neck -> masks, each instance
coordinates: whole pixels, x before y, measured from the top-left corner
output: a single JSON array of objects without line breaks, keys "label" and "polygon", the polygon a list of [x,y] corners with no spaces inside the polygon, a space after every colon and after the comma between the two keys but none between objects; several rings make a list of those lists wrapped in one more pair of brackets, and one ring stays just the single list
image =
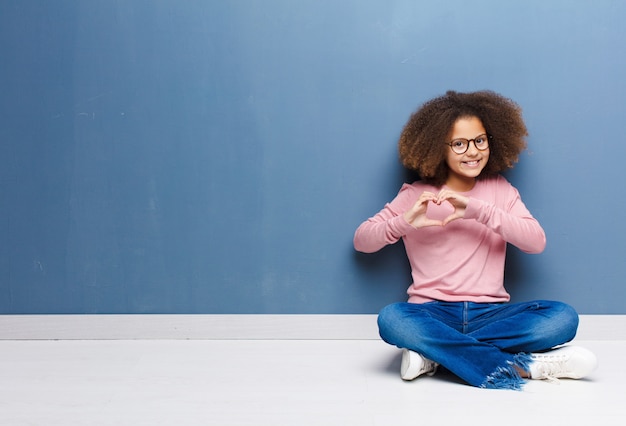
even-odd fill
[{"label": "neck", "polygon": [[467,192],[471,190],[475,186],[476,180],[475,178],[465,178],[458,176],[454,175],[450,175],[446,181],[445,185],[454,191],[459,192]]}]

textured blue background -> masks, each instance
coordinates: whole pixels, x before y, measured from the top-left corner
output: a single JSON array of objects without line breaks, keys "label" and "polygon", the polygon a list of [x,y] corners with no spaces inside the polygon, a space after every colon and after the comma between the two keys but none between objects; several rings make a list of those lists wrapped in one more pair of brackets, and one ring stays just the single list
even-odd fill
[{"label": "textured blue background", "polygon": [[407,118],[422,102],[447,90],[492,89],[516,100],[523,108],[530,132],[529,147],[515,170],[507,175],[548,234],[548,247],[542,255],[524,255],[516,249],[509,250],[507,285],[515,300],[550,298],[570,302],[583,314],[626,314],[625,136],[626,1],[554,1],[276,0],[186,1],[164,0],[1,0],[0,5],[0,313],[376,313],[384,304],[404,299],[410,276],[401,243],[373,255],[356,254],[351,246],[354,228],[392,199],[407,176],[397,161],[396,141]]}]

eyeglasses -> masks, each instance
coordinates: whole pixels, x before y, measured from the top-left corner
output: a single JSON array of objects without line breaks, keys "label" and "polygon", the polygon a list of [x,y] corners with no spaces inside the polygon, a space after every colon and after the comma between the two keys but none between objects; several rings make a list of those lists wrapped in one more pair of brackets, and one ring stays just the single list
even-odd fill
[{"label": "eyeglasses", "polygon": [[486,134],[481,134],[472,139],[459,138],[452,141],[453,142],[445,143],[450,146],[453,152],[460,155],[465,153],[469,148],[470,142],[473,142],[477,150],[483,151],[489,148],[489,140],[492,137]]}]

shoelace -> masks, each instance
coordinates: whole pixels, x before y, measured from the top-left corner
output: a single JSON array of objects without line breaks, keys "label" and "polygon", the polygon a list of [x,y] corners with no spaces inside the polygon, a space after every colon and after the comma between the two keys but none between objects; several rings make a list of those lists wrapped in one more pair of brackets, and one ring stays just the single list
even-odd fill
[{"label": "shoelace", "polygon": [[541,375],[537,378],[541,380],[545,380],[549,382],[559,384],[560,382],[558,377],[567,371],[566,361],[568,361],[569,357],[562,355],[535,355],[534,359],[537,364],[537,369]]},{"label": "shoelace", "polygon": [[430,376],[434,375],[436,372],[439,364],[436,363],[430,360],[425,359],[425,361],[421,371],[420,374],[424,374],[425,373]]}]

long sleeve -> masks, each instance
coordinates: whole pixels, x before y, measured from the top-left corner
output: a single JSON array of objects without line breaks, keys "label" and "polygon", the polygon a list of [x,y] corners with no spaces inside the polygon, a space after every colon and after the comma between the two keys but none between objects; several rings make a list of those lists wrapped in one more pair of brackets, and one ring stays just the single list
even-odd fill
[{"label": "long sleeve", "polygon": [[475,198],[471,198],[466,211],[465,219],[474,219],[500,235],[505,241],[517,247],[524,252],[533,254],[540,253],[545,249],[546,243],[546,236],[544,230],[536,219],[532,216],[523,203],[519,195],[518,191],[507,183],[510,188],[508,192],[512,194],[506,210],[500,208],[493,204]]},{"label": "long sleeve", "polygon": [[405,204],[404,199],[408,193],[408,186],[404,185],[395,200],[391,203],[386,204],[384,208],[374,216],[362,223],[355,232],[353,241],[355,250],[366,253],[372,253],[377,251],[388,245],[395,243],[405,235],[412,229],[411,225],[407,222],[402,215],[404,211],[397,212],[397,206]]}]

